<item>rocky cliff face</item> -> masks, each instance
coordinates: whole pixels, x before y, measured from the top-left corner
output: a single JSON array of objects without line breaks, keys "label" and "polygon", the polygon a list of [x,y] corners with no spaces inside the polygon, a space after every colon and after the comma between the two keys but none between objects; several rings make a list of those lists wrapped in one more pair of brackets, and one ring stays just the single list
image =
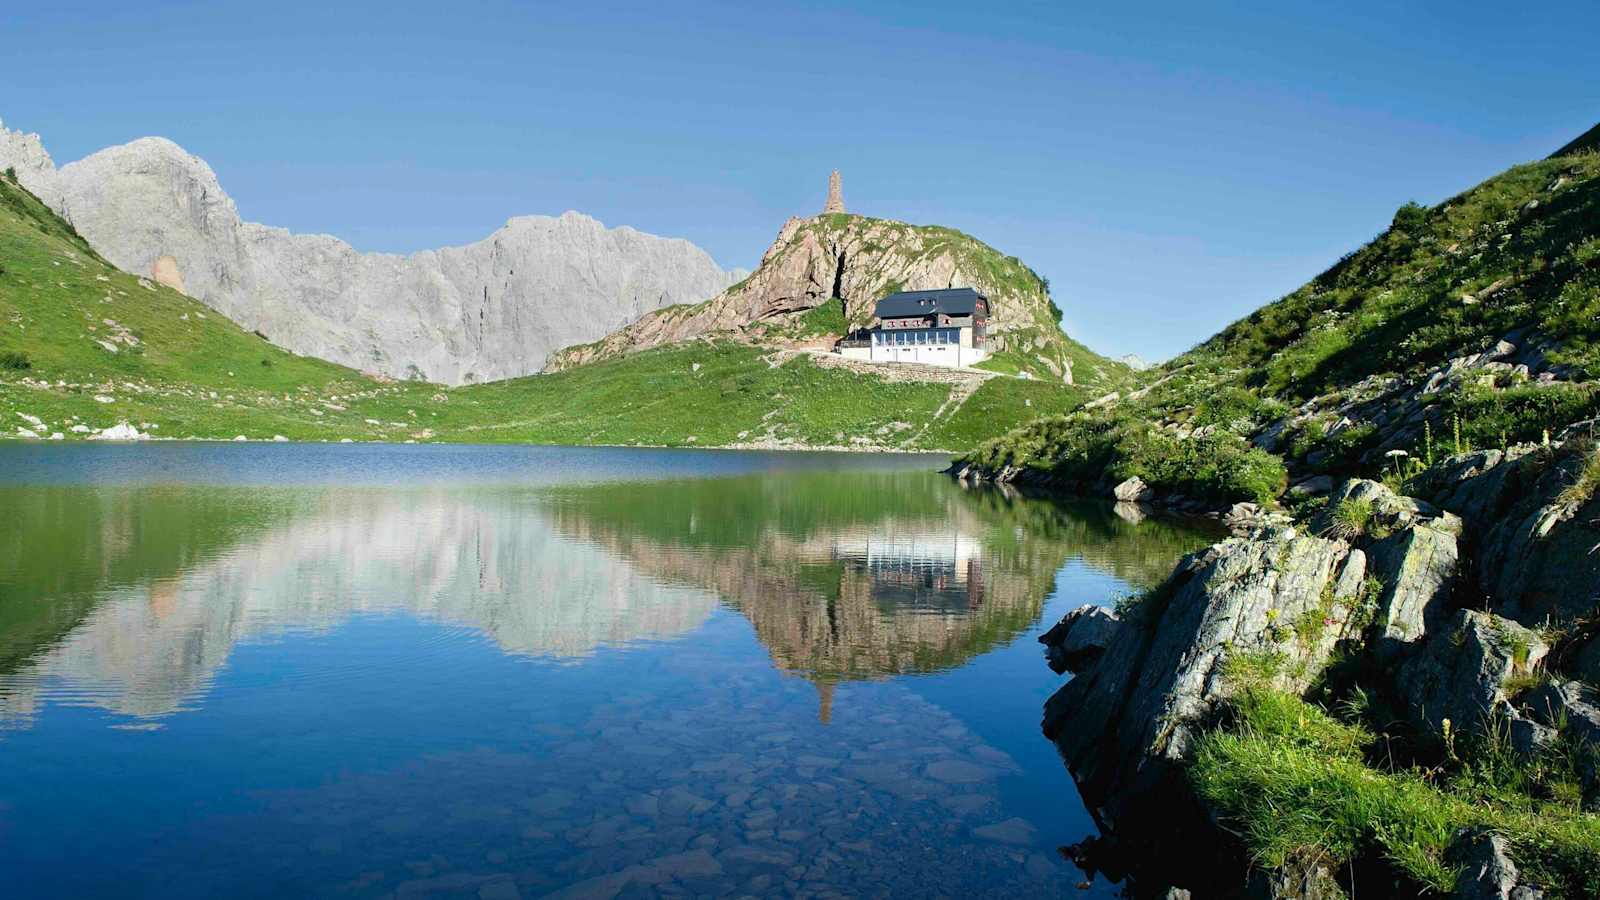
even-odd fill
[{"label": "rocky cliff face", "polygon": [[624,227],[610,228],[580,213],[515,218],[481,242],[406,256],[360,252],[330,235],[304,235],[243,221],[209,166],[166,139],[144,138],[56,168],[37,137],[0,129],[0,168],[15,167],[20,182],[66,218],[105,257],[123,270],[169,283],[285,348],[378,374],[457,384],[537,373],[558,348],[594,340],[664,306],[695,302],[716,294],[743,273],[722,271],[706,253],[682,239],[665,239]]},{"label": "rocky cliff face", "polygon": [[[1067,337],[1057,325],[1061,314],[1051,299],[1045,282],[1021,262],[953,229],[838,213],[787,220],[752,275],[705,303],[660,310],[594,344],[564,351],[553,358],[551,368],[558,369],[707,335],[721,335],[780,345],[830,344],[845,329],[868,325],[877,300],[894,291],[973,287],[989,296],[991,306],[990,334],[996,350],[1009,355],[1017,366],[1040,377],[1071,382],[1093,380],[1099,373],[1082,371],[1083,367],[1103,370],[1118,366],[1087,351]],[[804,314],[834,302],[844,318],[814,325]]]}]

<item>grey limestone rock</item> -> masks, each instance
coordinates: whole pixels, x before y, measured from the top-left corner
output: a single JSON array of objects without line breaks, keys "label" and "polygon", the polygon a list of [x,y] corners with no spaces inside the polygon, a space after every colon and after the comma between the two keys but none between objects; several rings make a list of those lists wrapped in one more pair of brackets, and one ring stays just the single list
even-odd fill
[{"label": "grey limestone rock", "polygon": [[1119,818],[1121,804],[1134,798],[1187,752],[1195,731],[1235,687],[1226,671],[1235,654],[1265,654],[1281,658],[1273,683],[1286,690],[1303,691],[1326,662],[1336,643],[1361,627],[1350,598],[1333,596],[1339,582],[1359,582],[1359,577],[1341,578],[1341,574],[1365,564],[1351,559],[1349,547],[1342,542],[1309,536],[1281,526],[1263,529],[1251,537],[1229,539],[1185,559],[1163,585],[1125,616],[1125,622],[1112,632],[1101,655],[1047,702],[1043,727],[1073,771],[1086,800],[1108,820]]},{"label": "grey limestone rock", "polygon": [[166,139],[146,138],[103,150],[57,170],[37,137],[0,129],[0,167],[16,166],[19,181],[74,225],[96,250],[120,268],[176,287],[284,348],[378,374],[456,384],[514,377],[538,372],[555,350],[596,340],[663,306],[705,300],[743,276],[721,270],[706,253],[685,240],[655,237],[626,227],[608,228],[581,213],[513,218],[490,236],[473,244],[403,255],[361,252],[329,235],[303,234],[243,221],[209,165]]}]

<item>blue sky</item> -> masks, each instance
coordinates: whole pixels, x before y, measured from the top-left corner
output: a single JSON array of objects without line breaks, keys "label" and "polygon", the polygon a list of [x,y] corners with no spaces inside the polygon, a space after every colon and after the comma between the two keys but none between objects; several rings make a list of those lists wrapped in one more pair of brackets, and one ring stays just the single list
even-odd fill
[{"label": "blue sky", "polygon": [[580,209],[606,222],[694,240],[725,266],[753,266],[786,216],[820,210],[829,169],[842,169],[847,204],[859,213],[958,227],[1027,262],[1050,279],[1070,332],[1101,352],[1166,358],[1296,286],[1381,229],[1403,201],[1437,202],[1516,162],[1541,157],[1600,119],[1600,8],[1591,3],[1236,4],[902,3],[300,3],[13,4],[0,14],[0,115],[9,127],[41,132],[59,164],[140,135],[163,134],[209,161],[247,219],[341,236],[361,249],[404,251],[477,240],[514,215]]}]

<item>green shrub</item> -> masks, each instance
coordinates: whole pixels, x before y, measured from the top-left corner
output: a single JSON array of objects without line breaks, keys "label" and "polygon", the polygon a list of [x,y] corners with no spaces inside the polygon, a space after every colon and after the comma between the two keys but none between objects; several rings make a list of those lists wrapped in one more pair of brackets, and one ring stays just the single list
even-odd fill
[{"label": "green shrub", "polygon": [[1470,447],[1495,447],[1503,444],[1541,440],[1546,431],[1553,435],[1568,424],[1600,415],[1600,384],[1557,382],[1549,385],[1529,384],[1500,388],[1487,384],[1470,385],[1441,397],[1436,404],[1446,417],[1459,423],[1460,440]]},{"label": "green shrub", "polygon": [[1405,204],[1398,209],[1393,217],[1392,228],[1398,231],[1414,236],[1424,233],[1428,218],[1428,208],[1413,201]]},{"label": "green shrub", "polygon": [[1180,495],[1221,503],[1249,501],[1265,505],[1273,503],[1287,485],[1287,472],[1280,458],[1252,446],[1233,432],[1217,431],[1203,437],[1180,438],[1136,415],[1093,412],[1043,418],[981,446],[963,460],[994,472],[1009,466],[1047,472],[1066,481],[1089,485],[1108,480],[1115,483],[1137,475],[1159,494]]},{"label": "green shrub", "polygon": [[1347,498],[1338,502],[1329,512],[1329,524],[1325,531],[1328,536],[1348,540],[1366,535],[1372,524],[1373,509],[1371,501]]},{"label": "green shrub", "polygon": [[0,351],[0,369],[13,370],[17,371],[28,370],[32,368],[32,361],[24,351]]}]

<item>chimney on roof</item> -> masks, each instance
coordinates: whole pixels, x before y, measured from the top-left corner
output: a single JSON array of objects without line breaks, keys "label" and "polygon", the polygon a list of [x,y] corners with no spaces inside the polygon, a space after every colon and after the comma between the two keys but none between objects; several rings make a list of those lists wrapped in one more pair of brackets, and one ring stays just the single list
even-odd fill
[{"label": "chimney on roof", "polygon": [[846,209],[842,197],[842,182],[839,170],[835,170],[830,174],[828,195],[823,214],[840,213],[845,213]]}]

